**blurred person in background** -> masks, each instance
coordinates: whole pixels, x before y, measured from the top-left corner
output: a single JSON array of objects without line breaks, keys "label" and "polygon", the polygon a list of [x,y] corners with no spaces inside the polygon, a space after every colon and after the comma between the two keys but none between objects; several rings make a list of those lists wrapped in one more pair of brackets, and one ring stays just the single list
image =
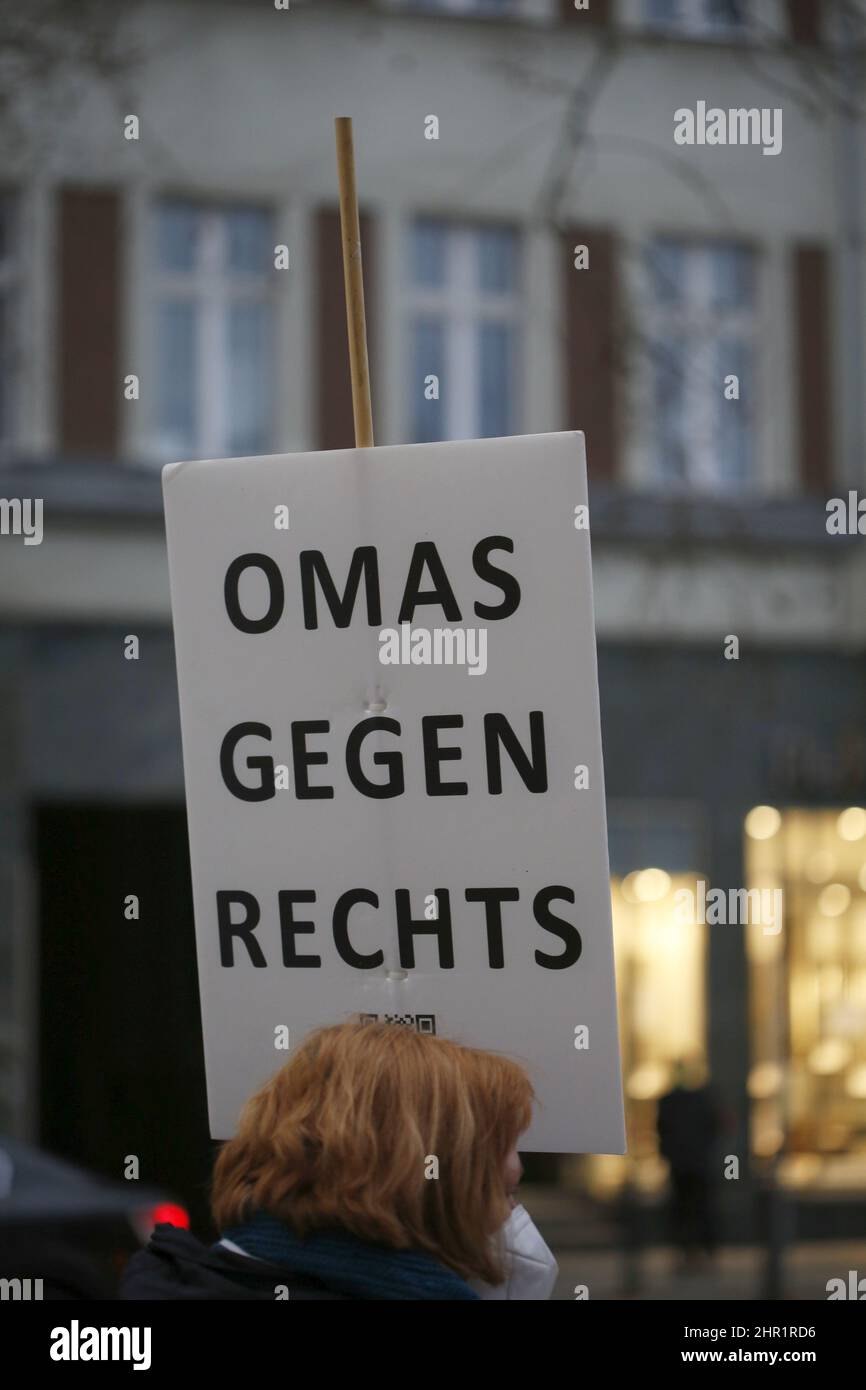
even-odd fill
[{"label": "blurred person in background", "polygon": [[720,1112],[713,1088],[702,1079],[698,1065],[688,1059],[675,1062],[672,1088],[658,1100],[657,1125],[660,1154],[668,1161],[670,1181],[670,1218],[672,1239],[679,1252],[680,1266],[685,1273],[693,1271],[715,1256],[717,1242],[715,1208],[714,1160],[717,1140],[722,1128]]},{"label": "blurred person in background", "polygon": [[459,1300],[550,1297],[557,1264],[515,1195],[522,1171],[516,1145],[531,1120],[533,1091],[525,1071],[511,1060],[397,1025],[368,1022],[327,1027],[310,1035],[282,1068],[246,1103],[236,1135],[222,1147],[213,1172],[212,1211],[221,1239],[211,1247],[166,1224],[157,1228],[148,1248],[130,1261],[120,1295],[127,1299],[292,1299]]}]

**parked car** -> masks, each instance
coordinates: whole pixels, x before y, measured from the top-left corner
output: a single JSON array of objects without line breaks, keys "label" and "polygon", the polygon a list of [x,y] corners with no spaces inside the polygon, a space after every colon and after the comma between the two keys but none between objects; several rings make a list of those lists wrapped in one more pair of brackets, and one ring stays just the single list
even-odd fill
[{"label": "parked car", "polygon": [[166,1192],[136,1182],[109,1181],[18,1141],[0,1136],[0,1297],[7,1299],[113,1299],[119,1278],[129,1256],[146,1244],[155,1225],[164,1221],[187,1229],[189,1222],[187,1211]]}]

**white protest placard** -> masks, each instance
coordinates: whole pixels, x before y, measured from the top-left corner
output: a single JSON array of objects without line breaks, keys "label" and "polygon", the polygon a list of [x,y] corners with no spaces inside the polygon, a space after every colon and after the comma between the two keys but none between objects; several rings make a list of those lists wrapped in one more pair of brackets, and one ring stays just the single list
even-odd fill
[{"label": "white protest placard", "polygon": [[243,1103],[312,1028],[368,1015],[507,1054],[526,1065],[539,1097],[533,1126],[520,1145],[526,1151],[622,1153],[624,1143],[583,436],[563,434],[173,464],[163,474],[210,1120],[214,1138],[232,1135]]}]

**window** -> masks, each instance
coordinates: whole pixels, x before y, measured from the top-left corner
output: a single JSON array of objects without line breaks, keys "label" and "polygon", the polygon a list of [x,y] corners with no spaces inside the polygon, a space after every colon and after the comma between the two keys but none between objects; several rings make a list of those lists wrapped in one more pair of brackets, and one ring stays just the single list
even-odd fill
[{"label": "window", "polygon": [[526,0],[403,0],[403,7],[415,11],[427,11],[506,16],[521,15],[527,7]]},{"label": "window", "polygon": [[154,253],[156,277],[154,350],[155,412],[153,431],[156,453],[163,458],[211,457],[263,453],[272,447],[272,414],[274,373],[272,284],[274,245],[270,214],[258,207],[201,205],[186,201],[166,200],[158,206],[154,223]]},{"label": "window", "polygon": [[438,219],[418,218],[411,227],[408,250],[408,366],[409,436],[415,442],[508,435],[518,432],[519,241],[514,229],[503,225],[462,226]]},{"label": "window", "polygon": [[17,289],[18,277],[18,245],[16,203],[13,195],[0,192],[0,448],[5,449],[11,445],[16,434],[15,404],[17,380],[19,368],[18,299]]},{"label": "window", "polygon": [[506,19],[538,23],[546,23],[556,18],[560,11],[560,0],[378,0],[384,8],[417,14],[435,14],[486,20]]},{"label": "window", "polygon": [[657,1102],[675,1083],[679,1067],[687,1066],[690,1086],[707,1080],[707,926],[680,921],[677,906],[681,891],[695,892],[696,872],[670,874],[654,865],[611,879],[612,915],[628,1150],[628,1158],[596,1155],[583,1157],[571,1170],[596,1198],[610,1197],[620,1189],[629,1172],[642,1190],[657,1191],[663,1186],[667,1168],[658,1151]]},{"label": "window", "polygon": [[687,1070],[689,1085],[707,1078],[708,928],[701,922],[688,920],[679,905],[681,892],[695,893],[697,880],[708,876],[696,867],[705,859],[707,833],[701,806],[695,802],[648,798],[638,802],[613,798],[608,803],[608,831],[611,871],[611,896],[628,1156],[584,1155],[566,1162],[563,1173],[566,1184],[585,1188],[600,1200],[614,1196],[629,1179],[643,1191],[658,1191],[665,1185],[666,1165],[658,1152],[657,1101],[674,1083],[681,1066]]},{"label": "window", "polygon": [[745,820],[747,882],[751,890],[782,890],[784,930],[773,934],[754,922],[745,928],[750,972],[751,1067],[748,1084],[753,1151],[759,1159],[779,1159],[781,1182],[794,1188],[811,1186],[839,1191],[866,1188],[866,808],[859,806],[814,809],[754,807]]},{"label": "window", "polygon": [[735,37],[745,32],[747,18],[747,0],[645,0],[644,11],[647,28],[698,37]]},{"label": "window", "polygon": [[651,245],[648,257],[651,308],[647,342],[654,428],[651,471],[656,482],[713,490],[737,490],[750,486],[755,472],[756,258],[752,249],[733,242],[695,243],[661,237]]}]

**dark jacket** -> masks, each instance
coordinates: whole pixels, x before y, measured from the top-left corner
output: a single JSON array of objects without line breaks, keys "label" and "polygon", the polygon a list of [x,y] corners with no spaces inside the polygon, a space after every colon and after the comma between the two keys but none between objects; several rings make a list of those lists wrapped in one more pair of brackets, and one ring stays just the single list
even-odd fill
[{"label": "dark jacket", "polygon": [[657,1120],[660,1153],[669,1163],[673,1174],[705,1176],[710,1174],[717,1138],[720,1131],[720,1115],[713,1090],[709,1085],[694,1089],[677,1087],[659,1098]]},{"label": "dark jacket", "polygon": [[288,1290],[289,1301],[351,1299],[353,1295],[332,1289],[315,1277],[295,1273],[268,1262],[237,1254],[220,1246],[207,1247],[189,1232],[163,1223],[156,1227],[147,1248],[132,1257],[123,1276],[119,1297],[126,1300],[277,1300],[279,1288]]}]

